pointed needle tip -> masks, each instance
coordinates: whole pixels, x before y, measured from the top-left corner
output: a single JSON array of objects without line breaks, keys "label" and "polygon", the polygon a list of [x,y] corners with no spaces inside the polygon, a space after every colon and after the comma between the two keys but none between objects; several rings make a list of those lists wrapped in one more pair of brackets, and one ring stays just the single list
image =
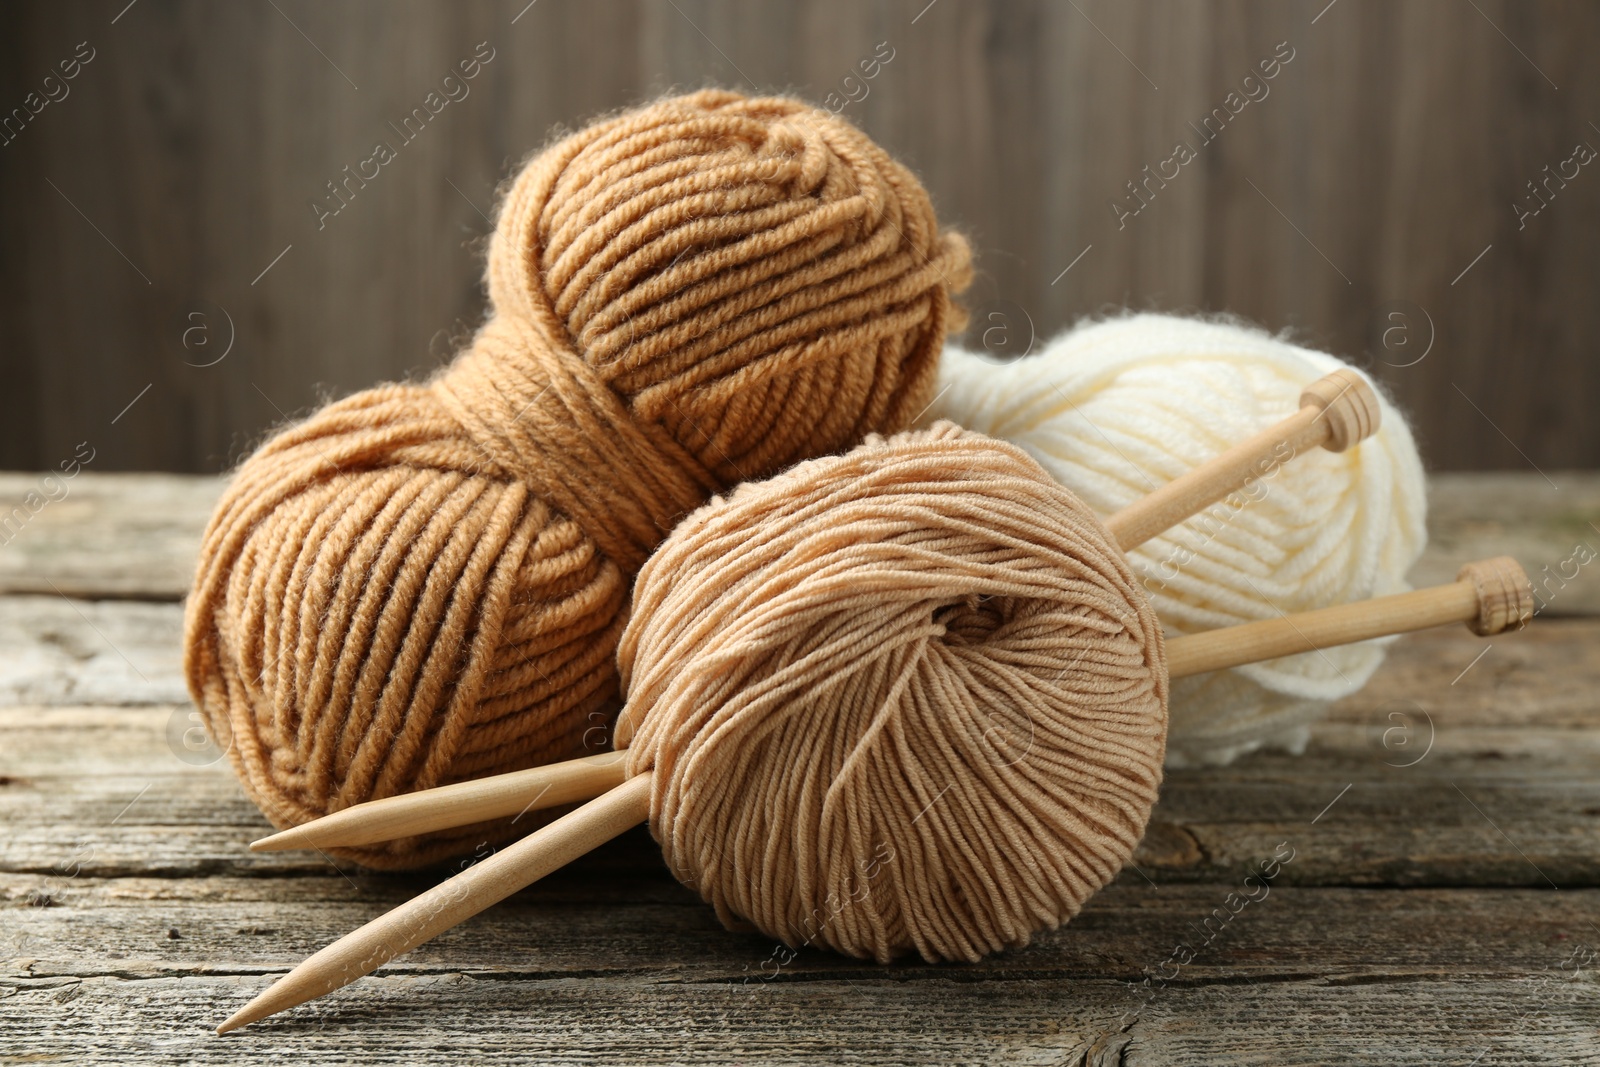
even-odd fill
[{"label": "pointed needle tip", "polygon": [[[281,1005],[277,1008],[267,1007],[263,1010],[263,995],[258,995],[216,1027],[216,1033],[220,1035],[236,1030],[283,1010]],[[263,993],[271,991],[271,987]]]},{"label": "pointed needle tip", "polygon": [[[297,846],[295,829],[290,829],[272,834],[252,841],[249,845],[249,850],[253,852],[278,851],[291,849]],[[307,847],[301,844],[298,847]]]}]

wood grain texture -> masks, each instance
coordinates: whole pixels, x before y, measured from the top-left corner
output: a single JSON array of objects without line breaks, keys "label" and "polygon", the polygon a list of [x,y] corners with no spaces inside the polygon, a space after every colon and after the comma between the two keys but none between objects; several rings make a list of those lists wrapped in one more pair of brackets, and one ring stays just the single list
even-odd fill
[{"label": "wood grain texture", "polygon": [[[1171,771],[1135,863],[1062,928],[972,966],[874,965],[803,947],[791,954],[753,931],[725,931],[695,892],[672,879],[648,833],[638,829],[336,994],[221,1040],[209,1029],[310,953],[440,880],[451,867],[400,875],[371,874],[312,853],[249,853],[245,845],[267,828],[184,698],[175,649],[194,541],[219,485],[215,479],[81,476],[0,554],[0,599],[0,1063],[474,1063],[1181,1064],[1600,1064],[1600,864],[1600,606],[1593,564],[1584,564],[1528,631],[1482,641],[1457,626],[1403,637],[1367,688],[1334,706],[1302,756],[1256,753],[1229,767]],[[1530,570],[1567,557],[1600,506],[1600,475],[1515,475],[1434,479],[1433,544],[1420,572],[1513,546]],[[1263,897],[1244,877],[1282,847],[1294,850]],[[11,553],[38,540],[24,566]],[[32,475],[0,484],[24,492]]]},{"label": "wood grain texture", "polygon": [[[1600,890],[1420,889],[1409,892],[1276,886],[1220,925],[1212,913],[1223,906],[1229,887],[1216,885],[1116,885],[1095,896],[1068,926],[1042,934],[1028,947],[970,964],[948,965],[906,960],[883,966],[804,946],[781,964],[759,968],[776,946],[757,932],[727,932],[695,895],[661,871],[642,870],[635,885],[606,884],[610,864],[580,864],[547,879],[383,968],[388,975],[461,972],[540,979],[671,974],[673,981],[710,985],[785,980],[1012,981],[1028,976],[1140,982],[1182,942],[1198,950],[1182,974],[1190,981],[1298,979],[1318,970],[1373,977],[1437,976],[1445,973],[1531,975],[1550,969],[1576,944],[1594,945],[1593,921]],[[416,878],[372,877],[347,881],[330,872],[275,880],[224,874],[189,880],[141,878],[55,880],[48,877],[10,876],[0,906],[14,938],[1,947],[0,977],[15,980],[109,976],[137,979],[225,974],[264,975],[285,972],[311,953],[415,894]]]},{"label": "wood grain texture", "polygon": [[[1480,1047],[1532,1045],[1531,1062],[1568,1062],[1554,1042],[1596,1022],[1592,991],[1560,966],[1587,937],[1596,894],[1476,890],[1395,893],[1277,888],[1203,942],[1194,929],[1225,897],[1218,886],[1115,887],[1094,898],[1075,921],[1024,950],[969,966],[875,965],[806,949],[779,965],[766,939],[723,931],[690,893],[661,876],[630,892],[607,888],[584,869],[559,876],[384,968],[375,978],[246,1034],[237,1045],[209,1046],[174,1018],[162,1024],[190,1056],[329,1042],[329,1053],[382,1030],[386,1049],[411,1047],[426,1034],[459,1052],[471,1034],[452,1018],[468,1015],[518,1048],[550,1042],[553,1062],[573,1062],[594,1052],[581,1040],[558,1044],[572,1022],[557,1005],[568,996],[591,1004],[583,1028],[617,1042],[617,1059],[661,1060],[663,1049],[740,1044],[807,1059],[820,1023],[839,1062],[867,1062],[884,1040],[858,1031],[872,1017],[903,1047],[894,1062],[975,1061],[1007,1039],[1018,1056],[1068,1056],[1055,1042],[1064,1022],[1086,1043],[1128,1027],[1149,1063],[1179,1062],[1198,1048],[1164,1044],[1150,1031],[1187,1030],[1226,1062],[1256,1062],[1283,1051],[1256,1016],[1270,1005],[1296,1012],[1295,1035],[1320,1048],[1320,1062],[1352,1062],[1331,1053],[1341,1015],[1356,1014],[1374,1038],[1418,1063],[1449,1020]],[[0,979],[0,987],[27,993],[55,1029],[90,1006],[120,1018],[119,1001],[154,995],[181,1019],[203,1020],[196,994],[210,993],[217,1011],[228,1011],[309,952],[405,896],[392,879],[358,889],[333,876],[282,881],[216,877],[185,883],[156,879],[85,880],[46,906],[23,911],[22,938]],[[1140,983],[1182,943],[1200,951],[1178,979],[1156,992]],[[918,1019],[939,1018],[960,1005],[980,1011],[963,1047],[955,1034],[915,1029]],[[1400,1043],[1382,1027],[1383,1013],[1406,1001],[1426,1026]],[[804,1015],[854,993],[860,1015],[845,1023],[802,1022]],[[667,1004],[684,1015],[670,1047],[658,1028]],[[1528,994],[1544,997],[1534,1027]],[[140,1049],[136,1038],[112,1046],[124,1054]],[[1266,1038],[1241,1049],[1241,1030]],[[1058,1006],[1052,1020],[1036,1014],[1047,1003]],[[22,879],[13,892],[37,891]]]},{"label": "wood grain texture", "polygon": [[1600,614],[1600,476],[1550,471],[1550,481],[1538,474],[1509,473],[1435,474],[1429,480],[1429,544],[1425,555],[1408,577],[1417,586],[1453,581],[1457,567],[1469,560],[1499,554],[1511,555],[1523,565],[1534,583],[1539,616]]},{"label": "wood grain texture", "polygon": [[134,601],[85,600],[66,596],[0,596],[0,705],[57,704],[95,704],[102,705],[186,703],[189,697],[181,675],[182,608],[175,604]]},{"label": "wood grain texture", "polygon": [[[152,474],[106,476],[85,471],[67,483],[67,495],[33,513],[0,548],[0,594],[39,593],[90,599],[180,600],[189,590],[201,533],[225,481],[219,477]],[[1535,472],[1478,475],[1434,474],[1429,481],[1429,545],[1409,577],[1416,586],[1452,582],[1462,562],[1502,554],[1516,557],[1536,583],[1543,615],[1600,615],[1600,472],[1553,472],[1554,487]],[[0,518],[8,506],[20,506],[40,485],[42,474],[0,473]]]},{"label": "wood grain texture", "polygon": [[[1450,718],[1449,692],[1468,690],[1444,677],[1476,642],[1463,632],[1454,647],[1443,642],[1433,691],[1418,701],[1392,695],[1380,682],[1341,706],[1339,720],[1321,726],[1305,756],[1262,755],[1226,768],[1169,771],[1147,837],[1122,881],[1225,881],[1288,841],[1298,856],[1281,876],[1288,885],[1384,885],[1600,886],[1600,745],[1592,703],[1562,725],[1459,725]],[[264,877],[324,871],[328,861],[314,852],[245,853],[245,846],[269,827],[241,792],[217,750],[185,747],[191,708],[0,708],[0,731],[8,738],[0,816],[12,829],[0,854],[0,870],[47,875],[67,867],[93,877],[119,877],[150,869],[181,877],[235,869]],[[1600,621],[1555,622],[1544,628],[1577,630],[1546,658],[1553,670],[1533,670],[1513,689],[1485,671],[1470,686],[1527,695],[1543,676],[1600,677]],[[1577,649],[1583,657],[1554,662]]]},{"label": "wood grain texture", "polygon": [[[49,490],[43,474],[0,473],[0,521],[13,517],[0,546],[0,593],[33,593],[91,599],[126,598],[154,601],[181,599],[192,582],[201,534],[224,484],[220,478],[154,474],[113,476],[82,470],[59,489]],[[38,494],[38,507],[30,506],[30,493]]]},{"label": "wood grain texture", "polygon": [[202,1022],[264,986],[267,980],[252,975],[133,979],[112,976],[31,981],[14,991],[0,1020],[0,1041],[19,1061],[75,1064],[293,1062],[414,1064],[420,1056],[493,1064],[626,1062],[630,1063],[893,1065],[959,1064],[1126,1065],[1205,1063],[1284,1065],[1373,1064],[1592,1064],[1600,1061],[1593,1038],[1597,1022],[1592,989],[1546,984],[1540,976],[1486,977],[1448,973],[1422,978],[1343,983],[1317,977],[1273,983],[1199,983],[1168,987],[1128,1026],[1121,1016],[1136,1001],[1121,982],[1022,976],[1013,981],[973,982],[941,976],[915,982],[796,981],[770,983],[751,993],[676,981],[671,974],[597,980],[464,974],[379,976],[257,1029],[218,1039]]},{"label": "wood grain texture", "polygon": [[[438,366],[483,316],[479,260],[497,185],[554,132],[663,91],[713,84],[859,100],[842,111],[919,171],[944,218],[968,231],[980,254],[971,339],[1015,354],[1079,316],[1121,306],[1237,312],[1374,367],[1415,417],[1432,463],[1441,469],[1590,467],[1600,464],[1600,426],[1586,406],[1600,388],[1600,304],[1591,299],[1600,181],[1587,167],[1550,185],[1540,213],[1520,220],[1513,205],[1584,142],[1599,147],[1600,68],[1591,61],[1600,8],[1580,0],[1283,3],[1219,0],[1181,5],[1103,0],[831,0],[794,6],[713,0],[505,0],[244,4],[145,1],[124,12],[32,1],[9,8],[0,48],[0,109],[14,108],[82,40],[97,57],[0,152],[0,360],[10,403],[0,426],[0,467],[52,467],[86,438],[101,450],[96,469],[222,470],[273,425],[327,397]],[[333,218],[321,225],[310,206],[482,41],[496,59]],[[1138,213],[1129,184],[1170,156],[1180,139],[1198,151],[1173,179],[1146,186]],[[1281,46],[1292,58],[1248,105],[1228,100]],[[883,41],[895,56],[871,81],[845,83]],[[1190,125],[1236,105],[1240,110],[1205,144]]]}]

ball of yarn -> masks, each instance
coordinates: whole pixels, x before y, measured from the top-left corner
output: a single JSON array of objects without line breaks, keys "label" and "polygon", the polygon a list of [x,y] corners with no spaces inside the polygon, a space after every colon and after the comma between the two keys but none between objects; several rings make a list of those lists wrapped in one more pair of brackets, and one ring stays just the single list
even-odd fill
[{"label": "ball of yarn", "polygon": [[[377,387],[333,403],[270,439],[239,467],[206,532],[186,624],[186,668],[190,689],[253,799],[276,825],[295,824],[362,801],[579,755],[603,745],[618,686],[614,658],[633,573],[676,522],[720,488],[906,425],[928,401],[943,335],[959,323],[948,294],[969,276],[966,243],[939,230],[928,197],[913,176],[846,121],[793,100],[708,91],[666,100],[599,122],[544,149],[518,176],[501,203],[485,272],[492,311],[466,351],[430,382]],[[474,828],[344,853],[375,868],[419,865],[464,849],[496,831]]]},{"label": "ball of yarn", "polygon": [[650,823],[670,867],[731,925],[740,916],[793,947],[812,944],[881,962],[914,950],[928,960],[972,960],[1061,924],[1120,870],[1143,834],[1161,777],[1167,690],[1161,627],[1124,557],[1093,513],[1016,447],[942,424],[926,432],[872,438],[848,455],[812,461],[713,501],[676,529],[639,574],[632,617],[618,650],[629,706],[617,730],[632,773],[654,773]]},{"label": "ball of yarn", "polygon": [[[1304,385],[1347,364],[1233,321],[1140,314],[1082,325],[1049,342],[1039,353],[1003,365],[974,353],[947,347],[941,371],[941,392],[929,413],[1019,444],[1099,514],[1108,515],[1295,411]],[[1275,465],[1253,485],[1132,552],[1131,560],[1169,633],[1189,633],[1402,591],[1406,574],[1425,546],[1425,486],[1421,464],[1406,421],[1384,397],[1380,430],[1343,454],[1318,449]],[[1265,744],[1300,752],[1321,709],[1362,687],[1384,658],[1384,645],[1370,641],[1173,681],[1168,764],[1223,763]]]}]

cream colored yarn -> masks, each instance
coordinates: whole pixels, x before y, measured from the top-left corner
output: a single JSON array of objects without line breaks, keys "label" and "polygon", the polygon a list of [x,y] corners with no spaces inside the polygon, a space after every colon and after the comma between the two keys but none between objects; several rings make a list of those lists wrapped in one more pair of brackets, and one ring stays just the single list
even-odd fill
[{"label": "cream colored yarn", "polygon": [[1161,777],[1167,680],[1160,626],[1128,563],[1094,515],[1017,447],[943,424],[927,432],[873,438],[846,455],[808,462],[707,504],[677,527],[641,570],[617,658],[629,704],[617,726],[631,774],[652,773],[651,825],[671,869],[712,903],[726,924],[739,915],[793,947],[812,944],[883,961],[914,950],[929,960],[978,958],[1063,923],[1122,868],[1143,834]]},{"label": "cream colored yarn", "polygon": [[[1346,364],[1236,322],[1142,313],[1081,325],[1020,360],[1004,365],[949,345],[943,358],[939,397],[926,415],[1016,442],[1103,517],[1294,411],[1303,385]],[[1399,591],[1425,543],[1425,485],[1418,453],[1402,415],[1384,398],[1381,430],[1358,447],[1339,454],[1320,449],[1283,464],[1248,495],[1240,494],[1134,551],[1130,557],[1169,634],[1190,633]],[[1383,643],[1368,642],[1173,681],[1167,764],[1225,763],[1262,745],[1302,751],[1312,722],[1326,705],[1359,689],[1384,659]]]}]

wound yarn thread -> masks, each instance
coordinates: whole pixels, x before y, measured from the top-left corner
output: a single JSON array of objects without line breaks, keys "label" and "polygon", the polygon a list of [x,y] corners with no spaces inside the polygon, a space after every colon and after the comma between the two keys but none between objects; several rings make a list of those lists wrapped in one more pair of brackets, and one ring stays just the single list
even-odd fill
[{"label": "wound yarn thread", "polygon": [[[1347,364],[1233,320],[1138,314],[1083,324],[1045,344],[1040,352],[1006,364],[948,346],[941,367],[940,391],[928,414],[1019,444],[1101,516],[1110,514],[1295,411],[1304,385]],[[1404,418],[1379,388],[1382,412],[1379,432],[1343,454],[1320,449],[1277,463],[1253,486],[1132,551],[1130,559],[1169,633],[1192,633],[1406,590],[1405,576],[1427,543],[1425,485],[1420,458]],[[1263,745],[1303,751],[1312,723],[1330,703],[1361,689],[1382,661],[1386,642],[1365,642],[1173,681],[1167,764],[1225,763]]]},{"label": "wound yarn thread", "polygon": [[741,917],[790,945],[814,944],[882,962],[913,951],[930,960],[973,960],[1060,925],[1123,867],[1142,835],[1161,779],[1168,685],[1160,625],[1125,558],[1093,513],[1019,448],[944,423],[922,432],[872,438],[845,456],[814,460],[714,500],[679,525],[640,572],[618,658],[629,703],[616,733],[632,774],[652,773],[651,826],[671,869],[713,905],[726,925]]},{"label": "wound yarn thread", "polygon": [[[928,403],[943,335],[962,324],[949,296],[970,277],[966,242],[939,229],[928,197],[913,175],[847,122],[797,101],[709,91],[668,99],[596,123],[537,154],[505,193],[487,257],[490,314],[467,350],[429,383],[385,385],[349,396],[280,431],[240,466],[207,528],[186,619],[185,662],[190,691],[255,803],[280,828],[375,798],[582,755],[585,736],[604,737],[616,702],[615,655],[633,574],[676,521],[723,487],[906,425]],[[374,868],[423,865],[507,832],[499,825],[352,849],[344,854]]]}]

